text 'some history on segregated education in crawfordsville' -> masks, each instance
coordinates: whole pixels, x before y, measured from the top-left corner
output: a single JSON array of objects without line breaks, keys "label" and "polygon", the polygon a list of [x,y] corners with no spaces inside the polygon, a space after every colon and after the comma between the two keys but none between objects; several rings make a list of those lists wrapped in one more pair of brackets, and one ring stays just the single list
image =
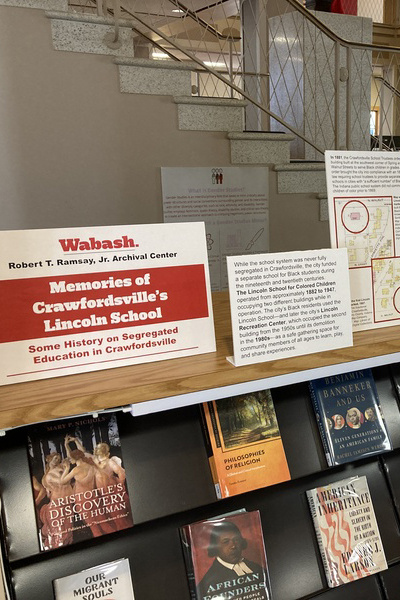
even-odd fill
[{"label": "text 'some history on segregated education in crawfordsville'", "polygon": [[83,228],[15,231],[2,231],[0,238],[0,384],[7,384],[211,352],[215,350],[215,342],[204,223],[183,223]]}]

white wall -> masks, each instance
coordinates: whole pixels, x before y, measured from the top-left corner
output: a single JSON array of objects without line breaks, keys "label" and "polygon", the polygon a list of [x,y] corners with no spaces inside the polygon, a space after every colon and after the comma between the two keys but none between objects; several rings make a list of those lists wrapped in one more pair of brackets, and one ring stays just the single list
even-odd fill
[{"label": "white wall", "polygon": [[[4,7],[0,8],[0,229],[10,229],[162,222],[160,166],[222,166],[230,164],[230,149],[226,133],[178,131],[176,106],[170,97],[139,96],[119,93],[118,70],[110,57],[59,52],[52,49],[50,23],[41,10]],[[317,248],[329,245],[327,224],[318,222],[319,206],[316,196],[276,195],[275,173],[271,173],[271,250],[283,250]]]}]

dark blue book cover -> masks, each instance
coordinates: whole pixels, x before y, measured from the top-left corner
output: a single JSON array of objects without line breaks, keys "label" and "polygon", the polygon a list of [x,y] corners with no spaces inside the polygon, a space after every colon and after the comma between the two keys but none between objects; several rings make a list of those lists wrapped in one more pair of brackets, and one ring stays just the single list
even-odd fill
[{"label": "dark blue book cover", "polygon": [[367,369],[326,377],[310,381],[309,384],[315,412],[327,460],[329,466],[341,464],[388,450],[392,448],[382,412],[376,387],[371,370]]}]

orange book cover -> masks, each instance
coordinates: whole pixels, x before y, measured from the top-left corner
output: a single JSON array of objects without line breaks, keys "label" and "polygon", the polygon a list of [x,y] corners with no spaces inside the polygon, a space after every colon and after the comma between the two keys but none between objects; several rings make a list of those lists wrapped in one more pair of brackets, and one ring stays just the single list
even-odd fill
[{"label": "orange book cover", "polygon": [[290,475],[270,390],[264,390],[237,396],[225,398],[202,404],[210,464],[218,498],[223,498],[289,480]]}]

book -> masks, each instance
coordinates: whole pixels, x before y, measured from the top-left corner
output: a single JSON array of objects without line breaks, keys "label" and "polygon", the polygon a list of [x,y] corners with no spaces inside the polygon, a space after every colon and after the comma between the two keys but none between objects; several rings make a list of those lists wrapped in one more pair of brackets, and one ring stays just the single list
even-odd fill
[{"label": "book", "polygon": [[40,550],[45,551],[118,531],[133,525],[131,508],[126,483],[125,471],[122,461],[121,444],[118,429],[116,414],[103,414],[96,417],[92,416],[76,417],[61,421],[49,422],[36,428],[28,439],[28,452]]},{"label": "book", "polygon": [[6,538],[6,534],[7,528],[4,520],[3,509],[3,501],[0,494],[0,598],[3,600],[12,600],[13,596],[11,590],[12,586],[10,581],[12,577],[9,577],[9,559],[6,545],[4,542]]},{"label": "book", "polygon": [[313,489],[306,492],[329,587],[336,587],[387,569],[387,564],[368,486],[366,476],[358,477],[356,476]]},{"label": "book", "polygon": [[398,404],[400,401],[400,365],[399,363],[395,363],[390,365],[389,366],[390,376],[396,396]]},{"label": "book", "polygon": [[371,369],[366,369],[309,381],[310,391],[314,409],[327,461],[329,466],[341,464],[386,451],[391,450],[392,446],[383,415],[375,383]]},{"label": "book", "polygon": [[187,525],[180,529],[182,543],[190,591],[192,600],[216,600],[230,598],[238,600],[270,600],[270,587],[262,528],[259,511],[237,511],[237,512]]},{"label": "book", "polygon": [[204,403],[201,408],[208,455],[217,497],[223,498],[289,480],[290,474],[282,441],[270,390],[264,390]]},{"label": "book", "polygon": [[129,559],[121,559],[90,568],[71,575],[53,580],[53,584],[56,600],[87,600],[97,598],[109,598],[113,600],[134,600],[134,596],[129,563]]}]

